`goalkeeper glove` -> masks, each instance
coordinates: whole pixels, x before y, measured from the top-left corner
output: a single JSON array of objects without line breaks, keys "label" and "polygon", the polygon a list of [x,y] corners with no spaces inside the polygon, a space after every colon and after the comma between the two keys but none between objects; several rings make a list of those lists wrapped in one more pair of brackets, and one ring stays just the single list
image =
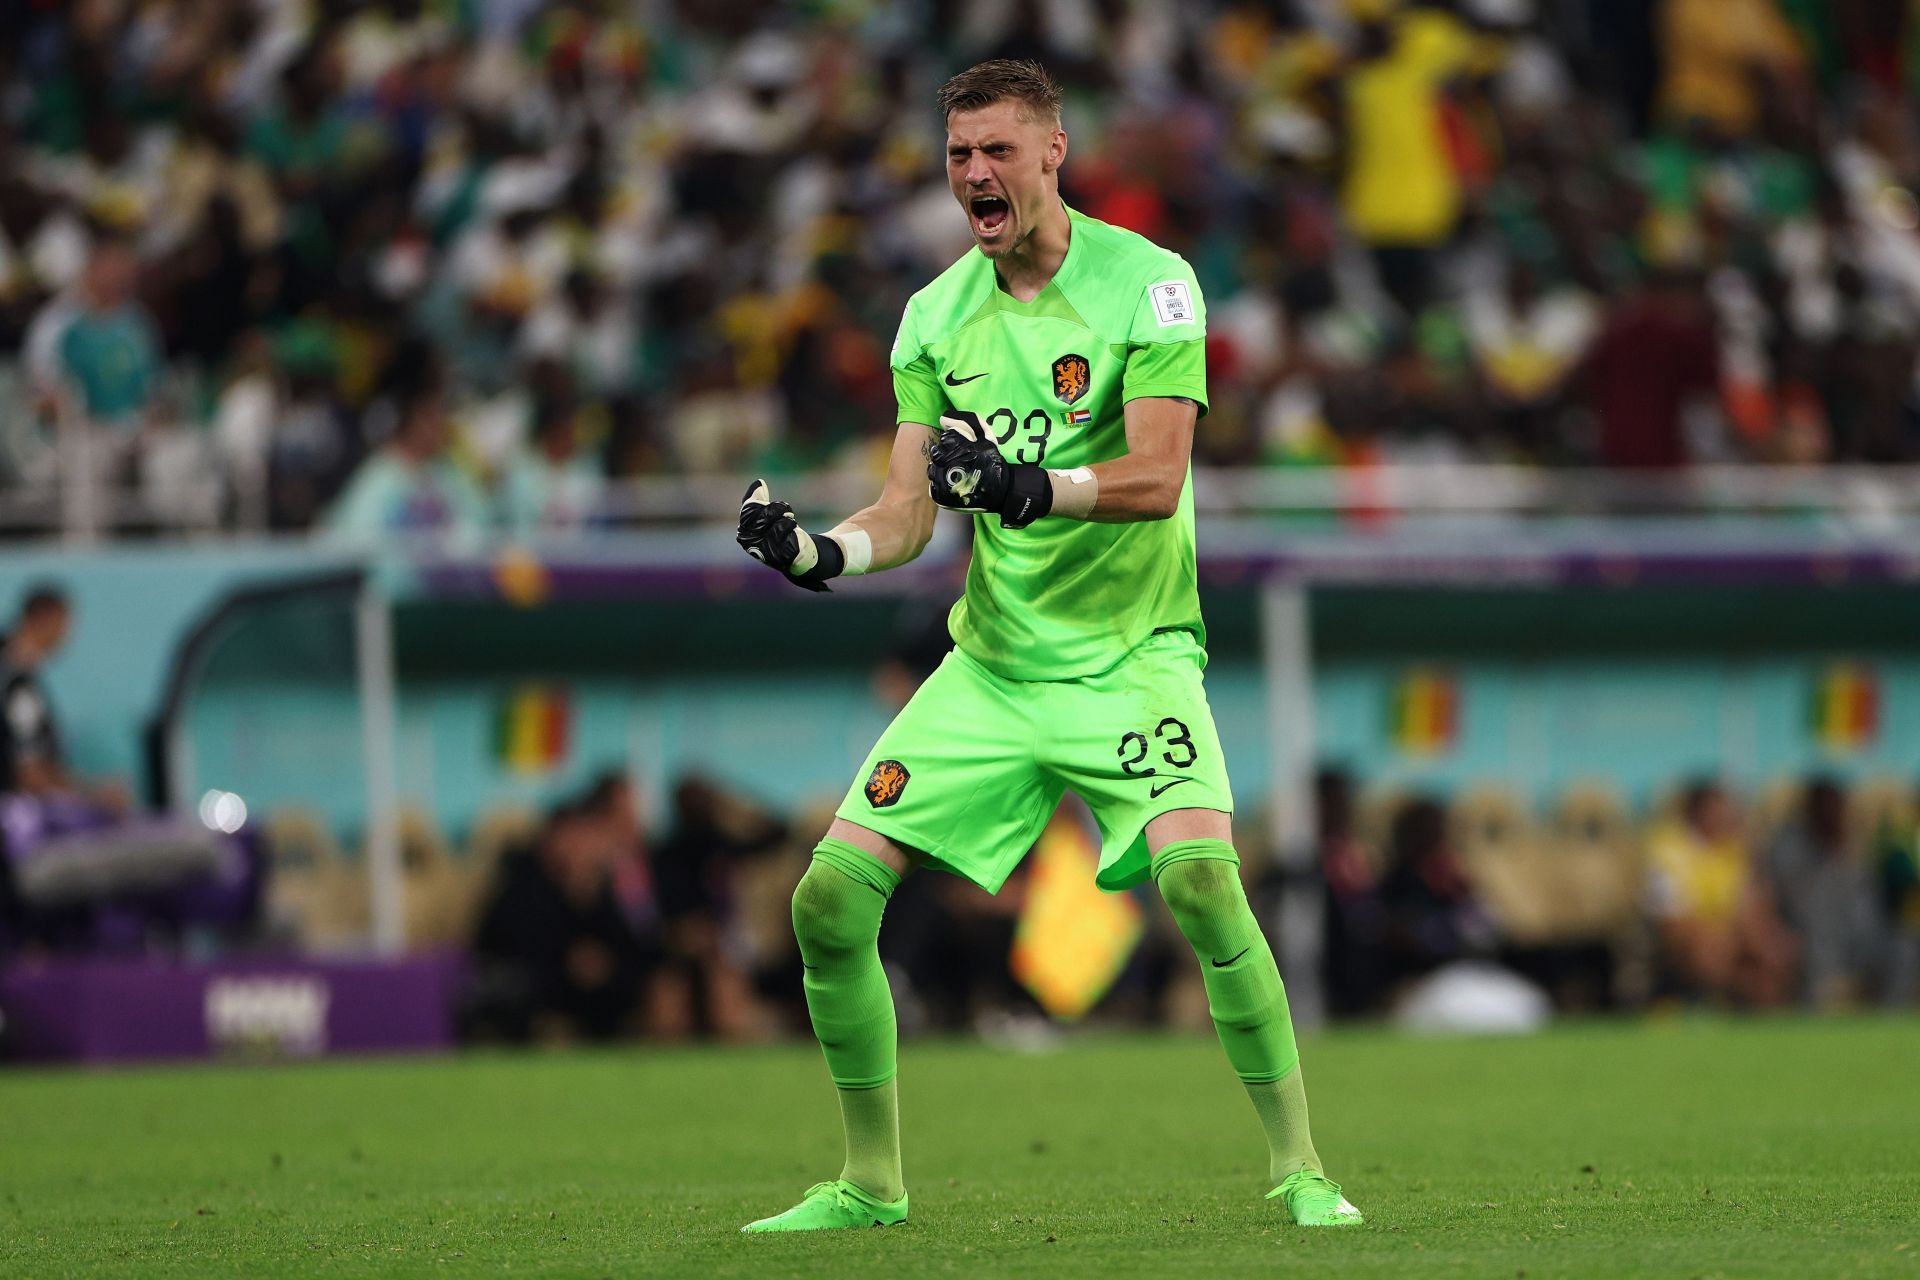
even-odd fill
[{"label": "goalkeeper glove", "polygon": [[941,507],[966,511],[999,513],[1003,528],[1019,529],[1048,514],[1053,502],[1052,480],[1045,469],[1037,465],[1007,462],[975,414],[957,410],[941,418],[942,432],[929,453],[928,474],[932,499]]},{"label": "goalkeeper glove", "polygon": [[846,566],[843,547],[829,535],[813,536],[800,527],[789,503],[770,500],[770,491],[762,478],[752,481],[742,501],[736,540],[749,556],[779,571],[796,585],[815,592],[828,592],[827,580],[840,575]]}]

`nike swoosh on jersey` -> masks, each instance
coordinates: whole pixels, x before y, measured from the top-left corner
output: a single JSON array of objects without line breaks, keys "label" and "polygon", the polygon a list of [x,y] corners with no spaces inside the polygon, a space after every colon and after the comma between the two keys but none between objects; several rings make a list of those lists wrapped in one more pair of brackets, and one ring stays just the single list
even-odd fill
[{"label": "nike swoosh on jersey", "polygon": [[945,376],[945,381],[948,386],[960,386],[975,380],[988,376],[989,371],[963,378],[956,379],[950,370]]},{"label": "nike swoosh on jersey", "polygon": [[1149,793],[1150,799],[1157,798],[1166,791],[1173,787],[1193,780],[1192,778],[1182,777],[1152,786]]},{"label": "nike swoosh on jersey", "polygon": [[1223,961],[1215,959],[1210,962],[1213,968],[1223,968],[1229,966],[1248,953],[1251,949],[1250,944],[1248,947],[1227,960]]}]

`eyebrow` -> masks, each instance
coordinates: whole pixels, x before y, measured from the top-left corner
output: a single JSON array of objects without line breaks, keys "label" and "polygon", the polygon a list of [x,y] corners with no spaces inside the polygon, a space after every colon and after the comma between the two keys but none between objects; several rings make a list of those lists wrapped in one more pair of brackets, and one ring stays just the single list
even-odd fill
[{"label": "eyebrow", "polygon": [[949,142],[946,147],[949,153],[957,151],[969,151],[976,148],[984,150],[996,147],[1008,147],[1016,145],[1011,139],[990,138],[972,145],[959,142]]}]

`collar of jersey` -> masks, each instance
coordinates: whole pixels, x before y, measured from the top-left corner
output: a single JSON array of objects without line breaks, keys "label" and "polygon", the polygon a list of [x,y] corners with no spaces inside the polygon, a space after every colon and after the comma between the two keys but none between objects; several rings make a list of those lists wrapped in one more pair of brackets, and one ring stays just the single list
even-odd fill
[{"label": "collar of jersey", "polygon": [[1069,218],[1070,236],[1068,249],[1061,264],[1047,284],[1033,300],[1024,303],[999,286],[997,271],[991,260],[974,249],[985,269],[994,307],[1029,314],[1039,313],[1051,309],[1047,304],[1049,291],[1059,292],[1063,282],[1069,279],[1081,255],[1081,245],[1086,235],[1080,224],[1085,221],[1084,215],[1061,202]]}]

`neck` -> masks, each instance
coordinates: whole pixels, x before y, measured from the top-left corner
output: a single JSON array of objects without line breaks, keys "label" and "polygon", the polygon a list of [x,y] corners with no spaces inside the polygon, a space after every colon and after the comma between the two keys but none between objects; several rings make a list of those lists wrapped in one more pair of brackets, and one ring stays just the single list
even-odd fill
[{"label": "neck", "polygon": [[1071,226],[1065,207],[1056,196],[1049,205],[1048,211],[1032,232],[996,263],[996,271],[1010,294],[1022,302],[1030,302],[1041,293],[1063,264],[1070,244]]}]

